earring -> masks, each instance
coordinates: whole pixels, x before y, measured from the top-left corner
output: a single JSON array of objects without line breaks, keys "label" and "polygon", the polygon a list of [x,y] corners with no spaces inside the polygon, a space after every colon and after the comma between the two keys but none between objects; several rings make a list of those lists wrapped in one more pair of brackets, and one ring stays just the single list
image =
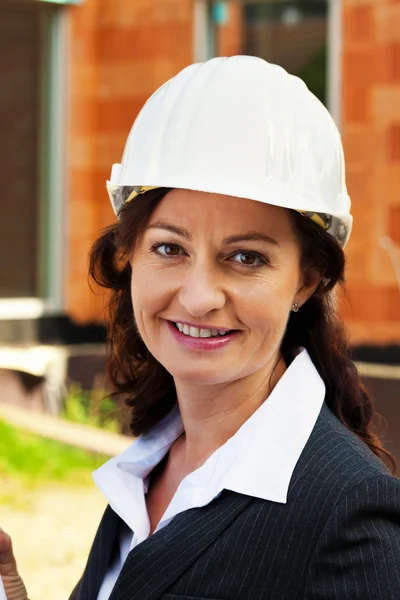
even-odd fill
[{"label": "earring", "polygon": [[296,313],[298,312],[299,308],[298,304],[297,303],[293,303],[292,307],[292,311]]}]

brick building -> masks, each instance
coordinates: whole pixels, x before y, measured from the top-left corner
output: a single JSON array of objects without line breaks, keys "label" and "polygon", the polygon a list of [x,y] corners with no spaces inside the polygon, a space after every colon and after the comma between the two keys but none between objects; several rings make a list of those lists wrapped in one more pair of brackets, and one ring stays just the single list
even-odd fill
[{"label": "brick building", "polygon": [[[162,83],[194,60],[238,53],[258,54],[310,78],[323,65],[327,87],[314,82],[316,92],[323,96],[342,130],[347,162],[349,191],[353,199],[354,233],[347,249],[349,301],[342,301],[342,312],[349,324],[354,344],[392,344],[400,342],[400,295],[392,253],[381,246],[385,235],[400,245],[400,1],[393,0],[318,0],[308,1],[235,0],[224,2],[197,0],[0,0],[0,76],[6,93],[1,96],[0,178],[4,186],[0,201],[0,336],[2,342],[26,340],[43,330],[43,321],[65,315],[81,324],[102,319],[104,298],[91,292],[87,283],[87,251],[97,232],[114,218],[104,189],[112,163],[119,162],[126,137],[136,115],[147,97]],[[321,53],[327,45],[327,69]]]},{"label": "brick building", "polygon": [[353,213],[355,218],[354,235],[348,250],[349,263],[348,286],[351,308],[344,308],[343,313],[353,324],[354,339],[364,342],[400,341],[400,253],[393,259],[398,261],[397,282],[395,266],[379,243],[383,236],[388,236],[400,247],[400,2],[391,0],[343,0],[342,83],[342,131],[347,162],[347,179],[349,191],[353,199]]}]

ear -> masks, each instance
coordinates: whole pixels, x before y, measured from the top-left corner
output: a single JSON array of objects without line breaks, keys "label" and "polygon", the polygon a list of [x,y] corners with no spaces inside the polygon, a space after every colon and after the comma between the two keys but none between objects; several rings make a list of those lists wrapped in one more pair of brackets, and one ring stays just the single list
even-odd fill
[{"label": "ear", "polygon": [[298,304],[299,308],[316,292],[320,284],[323,279],[323,274],[313,269],[302,274],[296,294],[292,302]]}]

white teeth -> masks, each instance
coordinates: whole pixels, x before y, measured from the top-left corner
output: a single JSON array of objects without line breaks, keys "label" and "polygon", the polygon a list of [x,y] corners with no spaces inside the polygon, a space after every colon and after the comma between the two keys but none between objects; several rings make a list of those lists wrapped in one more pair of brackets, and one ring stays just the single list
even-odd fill
[{"label": "white teeth", "polygon": [[182,333],[189,336],[197,338],[199,337],[206,338],[226,335],[229,332],[225,330],[211,329],[202,329],[186,325],[176,322],[175,324],[178,330]]},{"label": "white teeth", "polygon": [[200,336],[201,338],[205,338],[212,337],[212,330],[208,329],[200,329]]}]

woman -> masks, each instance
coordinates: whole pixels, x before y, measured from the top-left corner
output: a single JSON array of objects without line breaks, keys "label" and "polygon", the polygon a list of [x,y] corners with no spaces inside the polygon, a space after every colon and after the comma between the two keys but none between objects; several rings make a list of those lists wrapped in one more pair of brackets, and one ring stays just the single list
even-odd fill
[{"label": "woman", "polygon": [[[300,80],[258,58],[238,56],[190,66],[156,92],[145,105],[130,133],[121,166],[115,164],[108,190],[119,221],[108,228],[92,248],[90,271],[96,282],[111,290],[109,333],[109,375],[115,390],[125,395],[132,410],[131,429],[140,438],[120,456],[111,460],[95,473],[95,481],[110,502],[97,533],[84,573],[70,600],[230,599],[306,600],[367,599],[393,600],[400,598],[400,484],[380,459],[389,457],[371,427],[373,408],[349,355],[343,329],[336,315],[332,290],[344,280],[344,248],[353,225],[344,178],[344,163],[340,137],[329,114]],[[2,542],[8,566],[8,586],[20,584],[7,539]],[[27,598],[22,590],[15,600]]]}]

